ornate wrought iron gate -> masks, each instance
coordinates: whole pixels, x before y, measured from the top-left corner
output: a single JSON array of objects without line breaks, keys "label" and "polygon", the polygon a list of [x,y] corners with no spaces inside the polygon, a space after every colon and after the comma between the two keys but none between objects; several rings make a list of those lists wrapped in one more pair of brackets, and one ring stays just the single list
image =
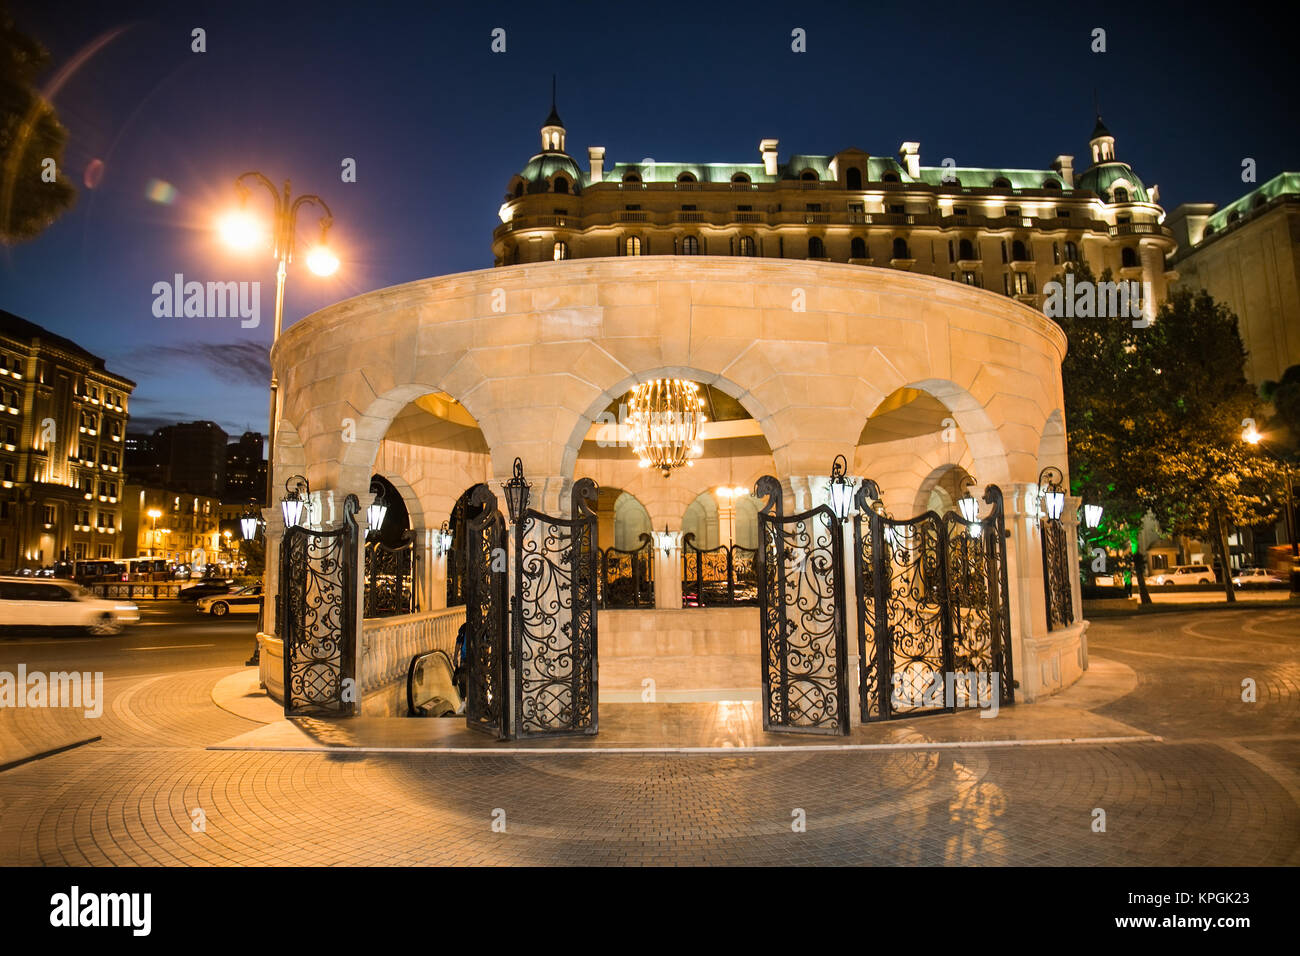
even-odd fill
[{"label": "ornate wrought iron gate", "polygon": [[997,486],[988,486],[983,499],[993,506],[990,515],[973,525],[954,512],[942,517],[932,511],[907,520],[891,519],[879,506],[879,489],[869,479],[858,489],[854,522],[855,569],[858,601],[859,693],[863,722],[954,711],[959,706],[990,706],[995,686],[1001,703],[1013,701],[1005,532],[1002,496]]},{"label": "ornate wrought iron gate", "polygon": [[827,734],[849,733],[849,694],[847,680],[843,545],[841,523],[826,505],[788,517],[784,515],[781,485],[773,476],[763,476],[756,485],[756,496],[768,499],[758,514],[760,546],[757,557],[763,672],[763,726],[766,731]]},{"label": "ornate wrought iron gate", "polygon": [[1073,623],[1074,617],[1072,581],[1065,525],[1060,519],[1042,518],[1040,523],[1048,630],[1057,630]]},{"label": "ornate wrought iron gate", "polygon": [[515,591],[512,628],[512,657],[514,665],[514,724],[517,737],[595,735],[598,725],[597,635],[596,597],[600,555],[595,511],[597,488],[591,478],[578,479],[572,490],[571,518],[558,518],[528,508],[519,519],[515,534]]},{"label": "ornate wrought iron gate", "polygon": [[655,605],[654,582],[654,559],[651,536],[642,532],[640,539],[642,543],[637,549],[626,550],[610,547],[601,552],[600,604],[604,608],[651,608]]},{"label": "ornate wrought iron gate", "polygon": [[332,531],[315,531],[298,526],[286,529],[281,544],[280,593],[284,664],[285,716],[347,716],[355,713],[357,564],[359,556],[360,535],[355,516],[360,509],[357,496],[349,494],[344,501],[342,526]]},{"label": "ornate wrought iron gate", "polygon": [[506,528],[496,498],[486,484],[475,486],[470,501],[475,515],[466,522],[464,561],[466,602],[466,656],[467,670],[466,721],[470,729],[507,739],[510,733],[508,631],[508,578],[505,565]]},{"label": "ornate wrought iron gate", "polygon": [[365,545],[365,585],[363,618],[412,613],[416,610],[414,590],[414,542],[408,531],[402,545],[393,548],[376,540]]},{"label": "ornate wrought iron gate", "polygon": [[733,544],[710,549],[701,549],[694,545],[694,533],[688,533],[684,536],[682,548],[682,582],[683,606],[693,607],[718,606],[743,606],[758,604],[758,595],[755,558],[758,551]]}]

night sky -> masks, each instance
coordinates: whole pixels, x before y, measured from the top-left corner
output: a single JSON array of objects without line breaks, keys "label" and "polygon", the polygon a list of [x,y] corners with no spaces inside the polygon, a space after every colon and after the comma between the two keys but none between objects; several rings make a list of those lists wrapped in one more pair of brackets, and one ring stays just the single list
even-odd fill
[{"label": "night sky", "polygon": [[[617,161],[757,162],[760,137],[780,137],[782,162],[791,152],[829,154],[850,146],[893,156],[903,140],[918,140],[925,166],[951,155],[959,165],[1045,168],[1058,153],[1072,153],[1085,168],[1095,92],[1119,153],[1149,185],[1158,182],[1166,211],[1185,201],[1228,202],[1251,188],[1240,181],[1243,157],[1257,159],[1259,182],[1299,165],[1289,32],[1226,3],[1218,15],[1170,5],[812,4],[480,3],[357,3],[83,4],[16,2],[12,13],[54,56],[44,85],[72,63],[52,100],[69,133],[64,167],[79,189],[77,205],[37,239],[0,252],[0,306],[75,340],[139,383],[131,405],[133,430],[178,420],[213,419],[231,433],[265,429],[275,264],[270,254],[238,256],[221,247],[211,229],[216,213],[235,204],[234,176],[251,168],[327,199],[336,217],[331,237],[342,263],[334,277],[320,280],[299,260],[290,266],[285,326],[332,301],[423,277],[491,267],[490,237],[508,180],[539,148],[538,130],[549,109],[551,73],[556,73],[569,150],[585,169],[587,145],[607,146],[607,166]],[[197,281],[261,280],[262,326],[244,330],[238,319],[154,318],[152,286],[178,273]],[[148,198],[153,180],[175,187],[170,204]],[[190,53],[192,28],[207,30],[207,53]],[[298,241],[315,240],[317,217],[306,211]],[[808,53],[789,51],[794,27],[807,30]],[[1107,29],[1108,53],[1089,50],[1094,27]],[[357,183],[339,181],[344,157],[357,159]],[[507,30],[507,53],[491,53],[491,31]],[[271,199],[259,187],[251,208],[267,214]]]}]

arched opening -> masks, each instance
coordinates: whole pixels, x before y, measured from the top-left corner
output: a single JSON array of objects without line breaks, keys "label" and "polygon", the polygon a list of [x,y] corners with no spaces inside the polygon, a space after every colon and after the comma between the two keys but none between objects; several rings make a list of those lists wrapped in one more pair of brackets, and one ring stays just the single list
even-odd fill
[{"label": "arched opening", "polygon": [[731,182],[737,184],[747,184],[751,183],[750,177],[744,173],[736,173],[731,178]]},{"label": "arched opening", "polygon": [[640,236],[629,236],[625,238],[625,255],[630,256],[640,256],[642,253],[642,242]]},{"label": "arched opening", "polygon": [[466,583],[465,546],[469,533],[468,522],[482,515],[482,507],[473,505],[470,499],[478,488],[487,486],[483,483],[478,483],[466,489],[456,500],[449,517],[448,528],[452,536],[451,548],[447,555],[446,592],[446,607],[463,606],[466,602]]},{"label": "arched opening", "polygon": [[570,257],[568,244],[562,241],[555,241],[553,248],[553,261],[568,260]]},{"label": "arched opening", "polygon": [[689,172],[683,172],[677,176],[677,182],[682,183],[695,183],[697,180],[694,174]]},{"label": "arched opening", "polygon": [[861,190],[863,187],[863,182],[861,170],[856,167],[850,167],[846,173],[846,188],[850,190]]},{"label": "arched opening", "polygon": [[522,180],[516,184],[513,192],[514,198],[521,198],[524,194],[524,184]]},{"label": "arched opening", "polygon": [[814,181],[818,181],[819,177],[815,171],[810,169],[805,169],[800,175],[800,180],[805,182]]},{"label": "arched opening", "polygon": [[825,249],[823,241],[820,237],[813,236],[808,239],[808,257],[818,259],[825,258]]},{"label": "arched opening", "polygon": [[1012,261],[1017,262],[1025,262],[1029,261],[1028,253],[1025,242],[1021,240],[1014,240],[1012,243]]},{"label": "arched opening", "polygon": [[900,178],[895,172],[886,172],[881,176],[881,181],[887,183],[900,183]]},{"label": "arched opening", "polygon": [[681,247],[681,253],[684,255],[699,255],[699,239],[695,236],[687,236],[682,238]]},{"label": "arched opening", "polygon": [[756,255],[755,241],[753,237],[747,236],[741,236],[738,241],[737,249],[740,256],[751,257]]},{"label": "arched opening", "polygon": [[991,184],[993,188],[1007,189],[1011,188],[1011,181],[1005,177],[997,177]]},{"label": "arched opening", "polygon": [[1139,258],[1136,249],[1130,246],[1124,246],[1121,251],[1121,266],[1125,268],[1139,267]]},{"label": "arched opening", "polygon": [[1127,203],[1129,200],[1129,190],[1123,187],[1115,187],[1113,195],[1113,201],[1116,203]]},{"label": "arched opening", "polygon": [[960,239],[958,246],[958,259],[966,261],[972,261],[976,259],[973,242],[969,239]]},{"label": "arched opening", "polygon": [[864,237],[859,236],[851,238],[851,258],[860,259],[864,259],[868,257],[867,252],[867,246]]},{"label": "arched opening", "polygon": [[1062,189],[1062,185],[1060,181],[1049,177],[1043,181],[1042,188],[1052,190],[1056,190],[1058,191]]},{"label": "arched opening", "polygon": [[641,176],[635,172],[626,172],[622,178],[622,183],[635,184],[640,184],[642,181]]},{"label": "arched opening", "polygon": [[554,192],[562,194],[569,194],[569,183],[568,179],[562,176],[558,176],[554,179],[553,186]]},{"label": "arched opening", "polygon": [[892,241],[892,259],[905,260],[911,258],[907,240],[899,236]]}]

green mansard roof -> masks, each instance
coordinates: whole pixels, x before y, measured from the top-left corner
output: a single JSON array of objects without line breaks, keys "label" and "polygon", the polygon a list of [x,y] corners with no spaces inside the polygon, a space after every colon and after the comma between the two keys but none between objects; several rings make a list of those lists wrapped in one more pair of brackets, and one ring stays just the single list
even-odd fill
[{"label": "green mansard roof", "polygon": [[1265,204],[1280,195],[1300,195],[1300,172],[1283,172],[1213,214],[1206,223],[1207,229],[1221,230],[1232,221],[1247,215],[1255,208]]}]

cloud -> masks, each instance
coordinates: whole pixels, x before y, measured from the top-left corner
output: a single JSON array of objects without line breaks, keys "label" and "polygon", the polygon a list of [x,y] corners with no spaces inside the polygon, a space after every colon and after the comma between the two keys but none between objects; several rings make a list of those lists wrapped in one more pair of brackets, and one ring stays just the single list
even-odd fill
[{"label": "cloud", "polygon": [[151,346],[139,349],[120,360],[134,372],[157,372],[160,366],[173,366],[166,371],[175,371],[175,365],[197,365],[227,383],[268,388],[271,374],[268,350],[265,345],[253,342],[242,341],[225,343],[195,343]]}]

